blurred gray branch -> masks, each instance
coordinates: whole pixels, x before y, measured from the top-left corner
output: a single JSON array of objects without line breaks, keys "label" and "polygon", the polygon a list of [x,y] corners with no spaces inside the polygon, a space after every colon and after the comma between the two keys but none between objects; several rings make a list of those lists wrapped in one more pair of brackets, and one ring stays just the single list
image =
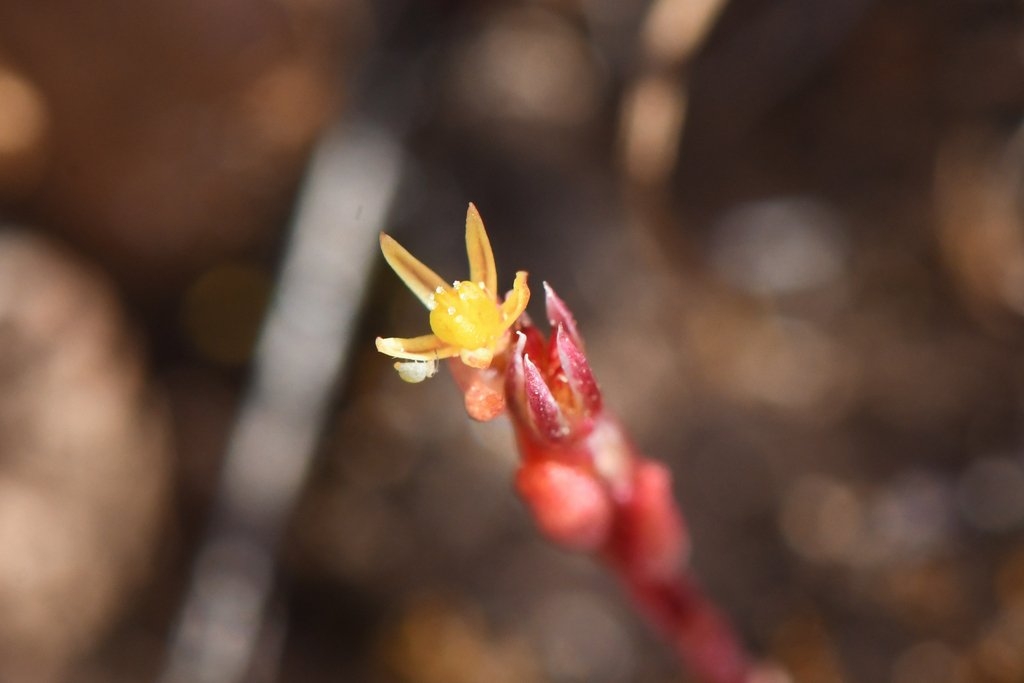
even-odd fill
[{"label": "blurred gray branch", "polygon": [[327,135],[317,152],[301,196],[274,300],[265,321],[255,358],[252,380],[230,439],[210,533],[201,548],[161,681],[165,683],[232,683],[253,677],[252,662],[266,625],[279,537],[309,470],[334,386],[343,378],[353,332],[376,245],[400,177],[400,151],[389,136],[367,127],[350,126]]}]

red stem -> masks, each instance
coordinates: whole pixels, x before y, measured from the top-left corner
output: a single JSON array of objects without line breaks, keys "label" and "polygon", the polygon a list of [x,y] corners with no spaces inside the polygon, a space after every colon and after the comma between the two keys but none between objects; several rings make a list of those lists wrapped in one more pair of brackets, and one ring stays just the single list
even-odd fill
[{"label": "red stem", "polygon": [[750,679],[750,666],[746,652],[726,620],[690,574],[682,573],[672,581],[640,583],[627,576],[621,577],[635,603],[679,655],[690,671],[704,683],[747,683]]},{"label": "red stem", "polygon": [[631,468],[630,483],[626,495],[618,495],[613,530],[601,557],[617,575],[637,607],[674,650],[691,672],[703,683],[749,683],[751,679],[751,663],[744,647],[728,621],[706,594],[687,567],[689,542],[681,513],[672,493],[671,472],[661,464],[630,452]]}]

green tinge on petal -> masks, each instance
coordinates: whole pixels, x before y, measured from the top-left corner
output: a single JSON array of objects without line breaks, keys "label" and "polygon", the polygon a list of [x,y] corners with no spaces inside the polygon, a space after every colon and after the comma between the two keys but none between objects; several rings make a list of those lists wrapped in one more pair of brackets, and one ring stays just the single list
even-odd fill
[{"label": "green tinge on petal", "polygon": [[389,235],[381,233],[380,238],[381,249],[387,263],[428,309],[433,307],[433,296],[438,286],[443,288],[447,285],[435,272],[416,258]]}]

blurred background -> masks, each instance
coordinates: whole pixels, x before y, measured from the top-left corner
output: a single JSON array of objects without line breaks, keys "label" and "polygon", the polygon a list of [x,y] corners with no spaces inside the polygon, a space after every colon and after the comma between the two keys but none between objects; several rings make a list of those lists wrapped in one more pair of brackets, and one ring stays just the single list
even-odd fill
[{"label": "blurred background", "polygon": [[377,233],[385,229],[448,279],[465,273],[462,220],[468,200],[477,203],[491,233],[504,287],[518,268],[552,284],[576,312],[602,389],[645,452],[669,463],[695,540],[694,567],[755,652],[805,683],[1012,683],[1024,677],[1024,5],[1017,0],[379,0],[202,0],[68,3],[0,2],[0,681],[36,683],[221,682],[552,683],[686,680],[598,565],[543,544],[510,489],[516,458],[506,423],[471,424],[448,377],[409,387],[373,349],[372,337],[425,333],[424,311],[377,255]]}]

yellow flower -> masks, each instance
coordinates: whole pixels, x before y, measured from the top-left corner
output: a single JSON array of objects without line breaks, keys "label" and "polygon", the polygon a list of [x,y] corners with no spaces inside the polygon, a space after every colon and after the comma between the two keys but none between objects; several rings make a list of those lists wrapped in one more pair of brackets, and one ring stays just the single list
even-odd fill
[{"label": "yellow flower", "polygon": [[429,321],[433,334],[410,338],[376,338],[376,346],[381,353],[406,361],[394,364],[403,380],[417,382],[435,374],[437,360],[458,356],[463,363],[474,368],[488,368],[494,356],[508,348],[511,336],[509,330],[526,308],[530,294],[525,270],[517,272],[512,290],[503,302],[497,295],[497,276],[493,254],[483,223],[475,206],[470,203],[466,219],[466,241],[470,270],[469,279],[448,284],[388,235],[381,234],[381,249],[388,264],[430,311]]}]

